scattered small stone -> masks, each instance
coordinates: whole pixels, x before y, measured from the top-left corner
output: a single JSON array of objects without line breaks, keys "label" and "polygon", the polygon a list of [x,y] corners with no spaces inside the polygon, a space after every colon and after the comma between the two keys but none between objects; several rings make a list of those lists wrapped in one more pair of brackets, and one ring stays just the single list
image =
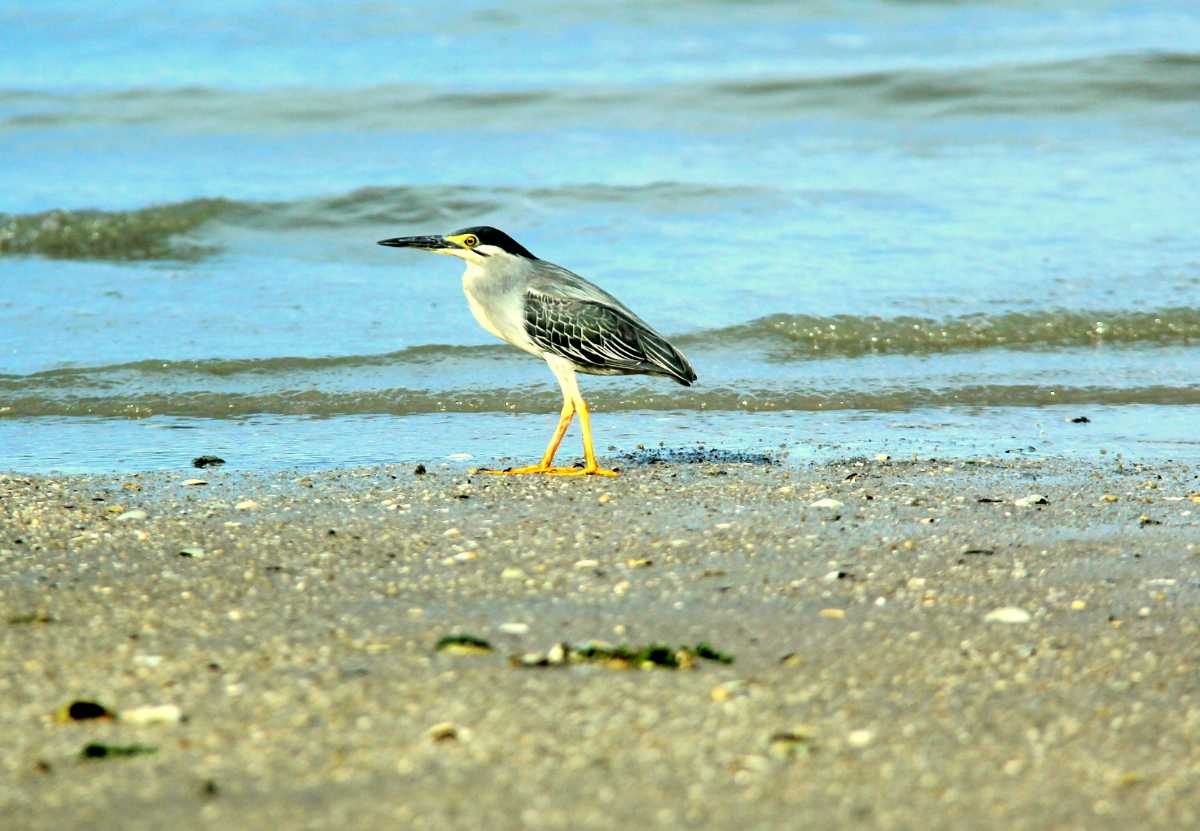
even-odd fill
[{"label": "scattered small stone", "polygon": [[185,558],[200,559],[205,557],[206,553],[204,549],[200,547],[186,547],[178,550],[178,555]]},{"label": "scattered small stone", "polygon": [[460,737],[460,728],[452,722],[441,722],[430,727],[427,733],[430,740],[436,743],[441,743],[458,740]]},{"label": "scattered small stone", "polygon": [[1147,515],[1143,514],[1138,519],[1139,525],[1143,526],[1152,525],[1161,525],[1162,521],[1154,519]]},{"label": "scattered small stone", "polygon": [[712,688],[710,692],[710,697],[713,702],[718,703],[723,703],[746,696],[749,692],[748,684],[743,680],[731,680],[718,685]]},{"label": "scattered small stone", "polygon": [[889,454],[884,453],[880,453],[875,455],[874,459],[878,462],[885,462],[890,461],[891,457]]},{"label": "scattered small stone", "polygon": [[845,610],[837,608],[826,608],[820,610],[819,614],[821,617],[840,620],[845,618]]},{"label": "scattered small stone", "polygon": [[500,632],[508,635],[521,636],[527,634],[530,628],[528,624],[521,622],[506,622],[501,624],[497,627]]},{"label": "scattered small stone", "polygon": [[826,497],[810,503],[810,507],[817,508],[824,508],[835,509],[843,507],[844,503],[835,499]]},{"label": "scattered small stone", "polygon": [[995,554],[995,549],[973,548],[967,548],[962,551],[962,555],[970,555],[991,556]]},{"label": "scattered small stone", "polygon": [[525,578],[526,574],[522,569],[513,567],[507,567],[501,573],[501,579],[506,580],[520,580]]},{"label": "scattered small stone", "polygon": [[208,484],[208,482],[201,479],[193,478],[182,481],[182,485],[187,486],[204,486]]},{"label": "scattered small stone", "polygon": [[427,470],[424,464],[417,464],[413,471],[414,475],[423,475],[427,473]]},{"label": "scattered small stone", "polygon": [[850,747],[857,748],[863,748],[869,745],[874,740],[874,735],[872,731],[865,729],[857,729],[850,732],[847,736],[847,743]]},{"label": "scattered small stone", "polygon": [[170,704],[138,707],[119,713],[119,719],[124,722],[136,725],[169,724],[178,723],[182,720],[182,714],[178,706]]},{"label": "scattered small stone", "polygon": [[215,467],[220,466],[225,464],[225,460],[214,455],[202,455],[192,460],[192,465],[197,468]]},{"label": "scattered small stone", "polygon": [[513,656],[509,658],[510,665],[516,667],[531,668],[538,667],[559,666],[567,663],[571,658],[573,650],[567,643],[555,643],[546,653],[526,653],[520,656]]},{"label": "scattered small stone", "polygon": [[1070,608],[1073,610],[1078,611],[1086,609],[1086,601],[1077,599],[1071,602]]},{"label": "scattered small stone", "polygon": [[47,610],[36,610],[36,611],[13,615],[7,618],[6,621],[9,625],[19,625],[46,624],[56,622],[56,620]]},{"label": "scattered small stone", "polygon": [[103,705],[89,700],[76,700],[60,708],[55,715],[55,720],[59,722],[82,721],[100,719],[115,719],[115,714]]},{"label": "scattered small stone", "polygon": [[461,655],[474,654],[484,654],[492,651],[492,646],[487,640],[468,634],[457,634],[442,637],[435,646],[435,651]]},{"label": "scattered small stone", "polygon": [[787,759],[803,755],[808,755],[816,751],[815,739],[810,730],[803,728],[799,728],[791,730],[773,733],[768,739],[768,753],[778,759]]},{"label": "scattered small stone", "polygon": [[927,579],[919,577],[908,578],[906,584],[906,588],[911,591],[919,591],[924,589],[926,585]]},{"label": "scattered small stone", "polygon": [[593,559],[578,560],[574,565],[574,568],[582,570],[598,568],[599,562]]},{"label": "scattered small stone", "polygon": [[118,522],[127,522],[147,519],[148,513],[144,510],[138,509],[132,509],[119,514],[114,520]]},{"label": "scattered small stone", "polygon": [[831,583],[841,580],[853,580],[854,576],[852,573],[840,570],[839,570],[829,572],[822,578],[824,582]]},{"label": "scattered small stone", "polygon": [[[256,510],[258,506],[257,502],[250,499],[240,501],[235,504],[235,510],[244,511],[249,511]],[[336,533],[331,530],[331,534]]]},{"label": "scattered small stone", "polygon": [[631,568],[645,568],[653,565],[653,560],[642,558],[635,558],[633,559],[627,559],[626,562],[627,566]]},{"label": "scattered small stone", "polygon": [[1019,498],[1014,501],[1014,505],[1018,507],[1030,507],[1036,505],[1042,505],[1049,504],[1049,500],[1044,495],[1038,494],[1032,494]]},{"label": "scattered small stone", "polygon": [[978,497],[977,502],[981,504],[995,504],[1002,503],[1004,499],[989,497]]},{"label": "scattered small stone", "polygon": [[1112,494],[1104,494],[1102,497],[1103,501],[1111,503],[1117,502],[1120,498],[1116,495]]},{"label": "scattered small stone", "polygon": [[1090,423],[1090,418],[1083,416],[1080,416],[1069,419],[1070,423],[1083,424]]},{"label": "scattered small stone", "polygon": [[1031,619],[1031,615],[1023,609],[1016,607],[1001,607],[988,612],[984,617],[984,622],[995,623],[1018,624],[1028,623]]},{"label": "scattered small stone", "polygon": [[796,653],[787,653],[779,659],[779,664],[786,667],[793,668],[801,666],[803,662],[801,656]]}]

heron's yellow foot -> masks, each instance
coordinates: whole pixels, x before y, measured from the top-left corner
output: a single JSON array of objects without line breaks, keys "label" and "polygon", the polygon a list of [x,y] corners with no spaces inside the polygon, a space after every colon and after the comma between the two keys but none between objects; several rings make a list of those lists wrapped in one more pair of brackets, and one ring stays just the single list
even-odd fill
[{"label": "heron's yellow foot", "polygon": [[545,471],[548,475],[573,476],[585,476],[590,475],[611,477],[615,477],[619,475],[619,471],[600,468],[599,466],[594,466],[586,467],[558,468],[552,468]]},{"label": "heron's yellow foot", "polygon": [[557,475],[580,475],[584,472],[584,468],[571,468],[553,467],[549,465],[538,464],[517,468],[510,468],[501,470],[489,469],[480,469],[476,472],[493,475],[515,475],[534,474]]},{"label": "heron's yellow foot", "polygon": [[481,469],[477,472],[493,475],[507,475],[538,474],[543,473],[549,468],[540,464],[516,468],[510,468],[498,470],[496,469]]}]

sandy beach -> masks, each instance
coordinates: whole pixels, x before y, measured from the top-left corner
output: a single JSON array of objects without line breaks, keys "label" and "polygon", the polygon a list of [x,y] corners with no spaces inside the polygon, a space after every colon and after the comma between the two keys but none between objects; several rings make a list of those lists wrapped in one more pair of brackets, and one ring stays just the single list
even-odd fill
[{"label": "sandy beach", "polygon": [[[1068,460],[854,461],[803,468],[715,459],[632,464],[614,481],[488,477],[450,468],[377,468],[316,473],[245,474],[222,469],[88,477],[0,476],[0,635],[3,753],[0,804],[4,828],[432,828],[791,827],[1075,829],[1194,827],[1200,820],[1200,615],[1200,469],[1190,465]],[[642,668],[599,661],[518,667],[560,644],[590,643],[716,647],[732,664],[696,658],[685,669]],[[95,701],[119,717],[77,721],[55,714],[73,701]],[[439,639],[463,633],[491,643],[491,652],[436,651]],[[89,743],[136,755],[84,759]]]}]

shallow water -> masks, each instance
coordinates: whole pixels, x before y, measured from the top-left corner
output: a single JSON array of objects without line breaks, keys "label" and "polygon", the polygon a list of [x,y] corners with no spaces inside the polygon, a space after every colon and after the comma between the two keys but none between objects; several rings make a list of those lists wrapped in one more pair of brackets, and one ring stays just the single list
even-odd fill
[{"label": "shallow water", "polygon": [[[602,447],[664,442],[746,450],[809,443],[791,454],[894,452],[957,456],[1032,446],[1067,453],[1121,452],[1200,459],[1192,414],[1200,399],[1200,247],[1194,216],[1200,165],[1200,15],[1192,2],[1126,3],[731,3],[694,1],[670,4],[461,3],[455,25],[426,26],[420,6],[396,3],[324,8],[115,2],[101,16],[68,2],[0,10],[10,45],[0,55],[0,468],[98,470],[169,466],[229,446],[241,467],[260,468],[537,455],[559,396],[545,366],[492,340],[468,315],[454,261],[376,247],[375,239],[486,223],[503,227],[536,253],[596,280],[676,341],[701,375],[692,389],[649,378],[584,379]],[[896,419],[952,425],[915,442]],[[1092,417],[1047,443],[1036,425],[1068,423],[1075,413]]]}]

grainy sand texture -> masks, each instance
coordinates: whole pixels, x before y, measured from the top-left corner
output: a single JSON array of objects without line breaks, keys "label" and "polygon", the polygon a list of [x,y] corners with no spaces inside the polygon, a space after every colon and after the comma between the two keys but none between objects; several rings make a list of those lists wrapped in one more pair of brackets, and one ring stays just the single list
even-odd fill
[{"label": "grainy sand texture", "polygon": [[[449,468],[378,468],[306,474],[242,474],[228,470],[80,477],[0,476],[0,701],[0,823],[5,829],[372,828],[578,829],[585,828],[1175,829],[1200,827],[1200,467],[1171,463],[1143,466],[1109,460],[852,461],[800,468],[719,460],[631,465],[615,480],[487,477]],[[678,669],[566,657],[591,642],[694,648]],[[76,701],[96,702],[118,717],[77,720],[59,711]],[[492,650],[436,649],[441,638],[470,634]],[[729,664],[692,656],[701,642],[733,657]],[[550,653],[550,666],[521,666]]]}]

